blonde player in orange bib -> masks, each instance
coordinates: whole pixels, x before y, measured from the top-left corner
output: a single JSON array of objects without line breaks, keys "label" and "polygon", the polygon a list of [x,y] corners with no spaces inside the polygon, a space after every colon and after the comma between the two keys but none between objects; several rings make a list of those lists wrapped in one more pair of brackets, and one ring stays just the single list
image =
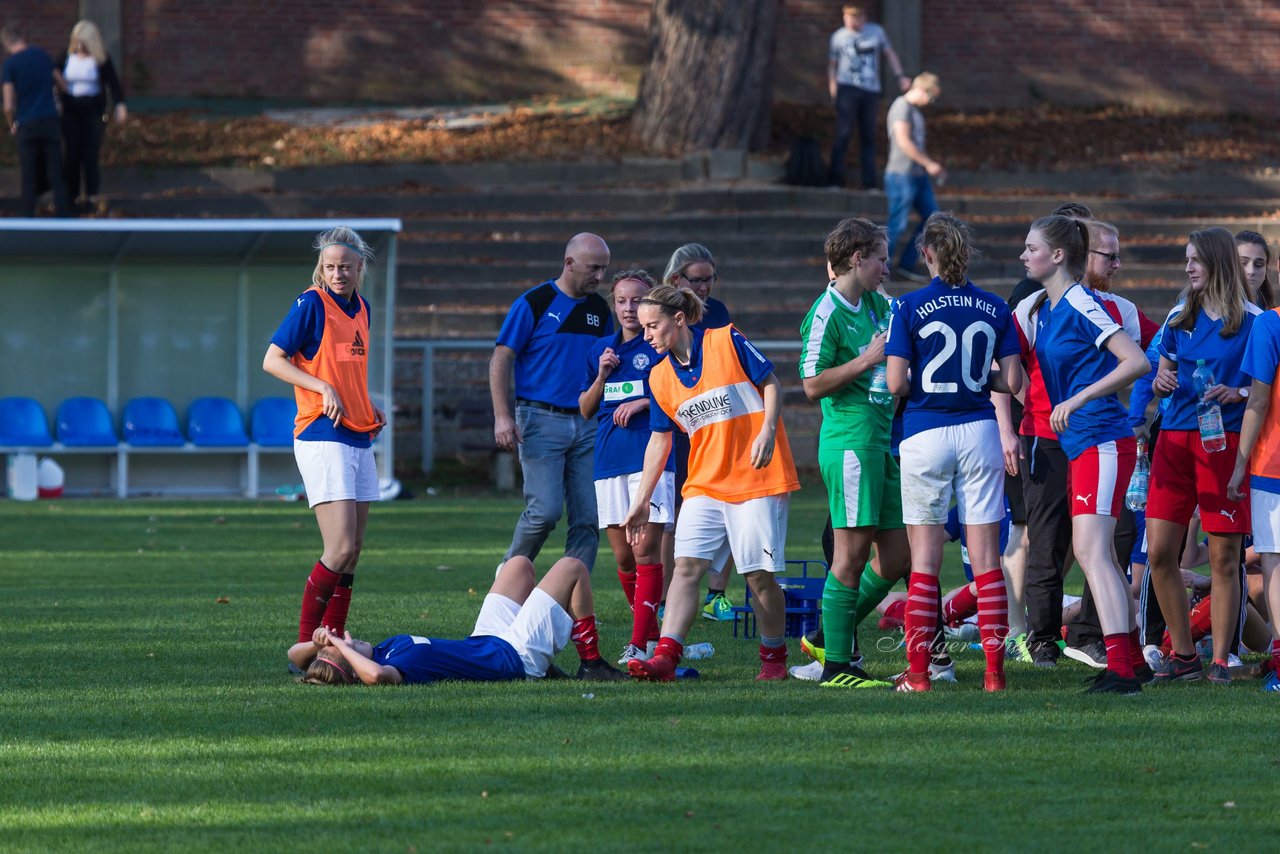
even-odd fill
[{"label": "blonde player in orange bib", "polygon": [[732,326],[714,329],[690,329],[702,317],[703,303],[691,290],[663,285],[652,289],[640,301],[638,313],[645,340],[664,358],[650,372],[650,439],[646,449],[641,481],[624,523],[632,544],[641,542],[649,517],[649,500],[670,452],[673,429],[682,429],[690,438],[688,473],[675,535],[675,569],[668,592],[661,639],[649,660],[631,660],[627,666],[634,679],[670,682],[683,653],[685,636],[698,612],[700,581],[717,557],[729,551],[752,593],[761,637],[759,681],[787,678],[784,596],[773,574],[783,570],[789,494],[800,487],[781,418],[781,389],[770,362]]},{"label": "blonde player in orange bib", "polygon": [[294,386],[298,412],[295,428],[295,455],[310,506],[314,509],[323,542],[323,552],[307,580],[302,602],[297,641],[309,640],[318,626],[327,626],[341,637],[350,605],[353,578],[363,541],[370,502],[379,499],[379,487],[371,442],[386,422],[385,414],[372,404],[368,390],[370,307],[358,291],[373,253],[357,232],[344,226],[319,234],[314,247],[319,254],[310,289],[299,296],[271,340],[263,362],[264,371]]}]

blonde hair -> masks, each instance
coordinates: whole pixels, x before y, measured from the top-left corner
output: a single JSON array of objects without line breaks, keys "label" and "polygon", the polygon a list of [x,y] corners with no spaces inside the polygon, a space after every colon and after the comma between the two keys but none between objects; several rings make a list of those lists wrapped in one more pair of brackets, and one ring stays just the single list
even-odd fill
[{"label": "blonde hair", "polygon": [[931,72],[922,72],[912,80],[912,87],[921,89],[930,93],[935,97],[941,93],[940,78],[935,74]]},{"label": "blonde hair", "polygon": [[946,284],[956,287],[966,284],[968,267],[978,254],[973,245],[971,233],[967,225],[949,212],[939,211],[929,215],[916,242],[917,248],[922,252],[927,247],[935,257],[938,268],[938,277]]},{"label": "blonde hair", "polygon": [[101,65],[107,61],[107,55],[102,37],[98,27],[91,20],[83,19],[75,24],[71,31],[69,42],[68,53],[75,53],[77,43],[81,43],[94,59],[97,64]]},{"label": "blonde hair", "polygon": [[678,288],[664,284],[651,289],[640,301],[640,305],[655,305],[665,315],[672,317],[678,312],[683,312],[687,324],[692,325],[700,321],[704,313],[704,302],[689,288]]},{"label": "blonde hair", "polygon": [[1189,243],[1195,248],[1197,257],[1207,274],[1207,281],[1201,289],[1184,291],[1185,306],[1177,318],[1169,322],[1170,327],[1191,331],[1194,327],[1201,308],[1209,306],[1222,317],[1221,338],[1227,338],[1236,334],[1243,322],[1248,292],[1234,237],[1226,228],[1213,227],[1189,234]]},{"label": "blonde hair", "polygon": [[313,285],[323,288],[322,259],[323,250],[329,246],[338,245],[350,249],[360,257],[360,267],[356,274],[356,292],[362,285],[367,268],[374,262],[374,252],[357,232],[347,226],[339,226],[318,234],[312,246],[318,255],[312,278]]},{"label": "blonde hair", "polygon": [[709,263],[715,271],[717,267],[715,259],[710,250],[703,245],[695,243],[689,243],[680,247],[673,253],[663,274],[662,283],[666,285],[674,285],[675,279],[683,274],[688,267],[695,263]]},{"label": "blonde hair", "polygon": [[308,684],[329,685],[349,685],[357,681],[353,668],[342,655],[327,648],[319,651],[306,670],[300,681]]}]

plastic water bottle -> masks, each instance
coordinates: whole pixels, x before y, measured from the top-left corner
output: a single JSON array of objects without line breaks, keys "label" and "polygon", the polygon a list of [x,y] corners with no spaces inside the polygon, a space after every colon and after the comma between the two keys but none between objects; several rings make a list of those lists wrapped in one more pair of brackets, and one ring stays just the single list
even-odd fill
[{"label": "plastic water bottle", "polygon": [[[879,405],[887,405],[893,403],[893,396],[890,392],[887,385],[887,361],[882,361],[874,367],[870,382],[868,398],[871,403]],[[888,331],[889,323],[889,317],[881,317],[877,324],[877,333],[882,334]]]},{"label": "plastic water bottle", "polygon": [[1197,366],[1193,374],[1193,380],[1197,397],[1197,416],[1202,444],[1205,450],[1210,453],[1224,451],[1227,446],[1220,405],[1217,401],[1208,401],[1204,399],[1205,391],[1216,383],[1210,369],[1205,366],[1204,360],[1197,360]]},{"label": "plastic water bottle", "polygon": [[683,654],[684,658],[690,660],[700,660],[707,659],[713,656],[715,652],[713,645],[710,643],[704,642],[689,645],[685,647]]},{"label": "plastic water bottle", "polygon": [[1150,467],[1145,450],[1145,440],[1138,438],[1136,464],[1125,497],[1126,506],[1132,511],[1138,511],[1145,510],[1149,487]]}]

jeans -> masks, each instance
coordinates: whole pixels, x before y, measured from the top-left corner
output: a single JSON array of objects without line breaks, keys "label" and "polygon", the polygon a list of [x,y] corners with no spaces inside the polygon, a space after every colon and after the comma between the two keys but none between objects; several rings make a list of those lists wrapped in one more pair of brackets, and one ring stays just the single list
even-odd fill
[{"label": "jeans", "polygon": [[859,157],[863,189],[873,189],[876,185],[875,138],[880,99],[880,95],[854,86],[838,85],[835,103],[837,118],[828,174],[828,185],[845,186],[845,158],[855,124],[859,134]]},{"label": "jeans", "polygon": [[916,239],[923,229],[924,221],[933,213],[938,210],[930,178],[927,174],[916,175],[886,172],[884,176],[884,186],[889,208],[887,228],[889,254],[891,267],[897,242],[907,228],[910,211],[913,207],[921,219],[903,250],[897,266],[911,271],[918,262],[918,251],[915,245]]},{"label": "jeans", "polygon": [[582,561],[590,571],[593,567],[599,544],[598,518],[594,482],[594,450],[597,427],[596,420],[524,406],[516,406],[516,420],[522,439],[519,449],[526,506],[518,521],[504,560],[517,555],[535,559],[567,504],[568,524],[565,555]]},{"label": "jeans", "polygon": [[56,216],[67,217],[70,213],[68,198],[63,176],[62,145],[60,121],[56,115],[48,118],[25,122],[19,125],[17,133],[17,144],[21,177],[21,196],[22,216],[35,217],[39,175],[42,169],[48,188],[53,190]]}]

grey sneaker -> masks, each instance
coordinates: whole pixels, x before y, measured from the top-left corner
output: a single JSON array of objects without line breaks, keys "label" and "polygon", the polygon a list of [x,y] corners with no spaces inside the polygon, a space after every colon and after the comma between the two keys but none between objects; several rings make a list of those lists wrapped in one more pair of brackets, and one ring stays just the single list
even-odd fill
[{"label": "grey sneaker", "polygon": [[1097,669],[1103,669],[1107,666],[1106,647],[1102,641],[1093,641],[1078,647],[1067,646],[1064,650],[1065,655],[1090,667]]},{"label": "grey sneaker", "polygon": [[1056,645],[1051,643],[1039,643],[1032,647],[1031,652],[1031,657],[1033,665],[1039,668],[1046,669],[1050,669],[1056,667],[1060,653]]}]

